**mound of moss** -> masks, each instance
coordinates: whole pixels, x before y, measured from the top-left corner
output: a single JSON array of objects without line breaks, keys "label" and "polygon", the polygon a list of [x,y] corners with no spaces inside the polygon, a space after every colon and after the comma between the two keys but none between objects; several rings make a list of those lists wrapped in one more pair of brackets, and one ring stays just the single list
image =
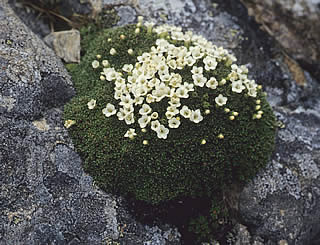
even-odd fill
[{"label": "mound of moss", "polygon": [[154,204],[183,197],[208,195],[213,196],[216,191],[220,191],[232,183],[244,183],[256,174],[258,170],[266,164],[274,147],[275,126],[275,118],[260,86],[248,78],[246,67],[233,64],[236,59],[224,49],[217,47],[200,36],[188,32],[184,33],[180,28],[169,26],[152,27],[151,22],[144,25],[140,21],[137,25],[133,25],[103,30],[97,33],[94,37],[90,36],[84,40],[86,49],[80,64],[69,67],[77,93],[70,103],[65,106],[65,125],[68,129],[77,150],[83,159],[85,171],[94,178],[96,184],[106,191],[130,196]]}]

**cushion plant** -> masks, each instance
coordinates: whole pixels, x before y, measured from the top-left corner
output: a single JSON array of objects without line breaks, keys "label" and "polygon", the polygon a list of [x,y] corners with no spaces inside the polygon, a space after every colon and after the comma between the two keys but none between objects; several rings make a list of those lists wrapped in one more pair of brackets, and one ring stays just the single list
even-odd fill
[{"label": "cushion plant", "polygon": [[191,197],[207,195],[213,196],[215,191],[220,191],[232,183],[243,183],[254,175],[259,169],[265,165],[273,149],[275,132],[275,118],[260,85],[248,78],[248,68],[234,64],[236,58],[226,50],[189,31],[184,32],[178,27],[164,25],[155,27],[152,23],[143,23],[140,17],[138,24],[104,30],[88,41],[81,63],[70,68],[78,95],[65,107],[65,125],[69,131],[77,150],[83,159],[85,171],[93,177],[97,185],[107,191],[124,195],[129,195],[152,204],[184,197]]}]

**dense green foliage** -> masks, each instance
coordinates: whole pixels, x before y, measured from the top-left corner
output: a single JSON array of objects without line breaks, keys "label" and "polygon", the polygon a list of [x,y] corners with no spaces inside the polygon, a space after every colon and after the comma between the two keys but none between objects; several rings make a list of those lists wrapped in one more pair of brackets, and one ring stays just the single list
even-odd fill
[{"label": "dense green foliage", "polygon": [[[123,137],[129,126],[123,121],[119,121],[117,117],[107,117],[101,112],[107,103],[118,104],[114,98],[114,82],[99,80],[100,72],[92,68],[92,63],[98,53],[112,65],[117,71],[125,64],[135,64],[136,58],[144,52],[149,52],[158,37],[156,33],[148,33],[145,27],[141,28],[140,34],[134,34],[135,26],[126,26],[99,31],[94,37],[88,34],[82,42],[86,50],[80,64],[69,66],[77,93],[70,103],[65,106],[65,120],[75,120],[76,124],[70,127],[69,131],[77,150],[83,159],[85,171],[93,177],[96,184],[105,190],[125,195],[132,195],[136,198],[153,204],[181,197],[211,195],[216,191],[220,190],[234,182],[243,183],[256,174],[259,169],[265,165],[274,147],[275,123],[274,115],[261,90],[255,98],[232,92],[230,86],[219,86],[214,90],[205,87],[192,93],[189,99],[180,99],[193,110],[199,108],[204,116],[204,120],[197,124],[181,117],[181,127],[171,130],[167,139],[159,139],[154,132],[149,129],[144,133],[140,132],[139,125],[135,124],[137,136],[133,139]],[[228,96],[227,108],[240,113],[234,120],[229,120],[230,113],[226,113],[223,107],[217,107],[214,98],[221,93]],[[232,69],[222,62],[208,75],[216,77],[218,81],[227,77]],[[253,120],[257,98],[261,100],[261,109],[264,116],[259,120]],[[184,81],[190,81],[191,68],[187,67],[179,72]],[[95,99],[97,103],[95,109],[89,110],[87,104],[91,99]],[[156,111],[161,112],[166,108],[164,102],[157,105]],[[109,54],[110,48],[116,48],[117,54],[113,56]],[[128,55],[127,50],[131,48],[135,51],[133,55]],[[203,114],[208,108],[212,112],[207,115]],[[218,134],[224,134],[224,139],[217,138]],[[121,34],[126,35],[124,40],[120,39]],[[144,145],[142,140],[148,140],[148,144]],[[207,144],[201,144],[204,138]],[[178,43],[174,45],[183,45]]]}]

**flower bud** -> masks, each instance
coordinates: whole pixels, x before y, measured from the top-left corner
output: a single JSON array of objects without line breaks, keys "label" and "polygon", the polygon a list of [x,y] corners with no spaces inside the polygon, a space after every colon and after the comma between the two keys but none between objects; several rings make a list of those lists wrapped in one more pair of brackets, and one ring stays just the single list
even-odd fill
[{"label": "flower bud", "polygon": [[224,135],[223,134],[219,134],[218,137],[220,139],[224,139]]}]

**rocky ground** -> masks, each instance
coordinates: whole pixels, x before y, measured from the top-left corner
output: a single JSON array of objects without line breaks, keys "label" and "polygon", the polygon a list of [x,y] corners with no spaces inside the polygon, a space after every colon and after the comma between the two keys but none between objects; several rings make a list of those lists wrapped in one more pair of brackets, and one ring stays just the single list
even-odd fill
[{"label": "rocky ground", "polygon": [[[113,244],[113,240],[121,244],[182,244],[178,231],[170,225],[159,225],[147,226],[138,222],[129,214],[124,200],[99,190],[81,168],[81,160],[75,152],[61,118],[64,103],[74,95],[72,82],[61,61],[40,39],[50,33],[50,26],[44,22],[35,22],[34,15],[15,7],[21,18],[37,35],[32,32],[19,19],[6,0],[1,0],[0,6],[0,170],[0,244]],[[143,15],[147,19],[181,26],[200,34],[215,43],[225,47],[237,55],[239,63],[247,65],[253,78],[264,86],[279,122],[276,149],[268,166],[257,175],[242,191],[231,187],[228,195],[230,206],[239,213],[238,223],[229,239],[229,244],[318,244],[320,235],[320,116],[319,81],[313,78],[317,73],[309,69],[313,76],[292,59],[296,55],[283,50],[270,36],[258,29],[258,25],[247,15],[244,6],[237,1],[182,0],[98,1],[71,1],[65,6],[73,6],[75,12],[95,14],[103,8],[114,9],[119,16],[118,25],[136,22],[137,15]]]}]

